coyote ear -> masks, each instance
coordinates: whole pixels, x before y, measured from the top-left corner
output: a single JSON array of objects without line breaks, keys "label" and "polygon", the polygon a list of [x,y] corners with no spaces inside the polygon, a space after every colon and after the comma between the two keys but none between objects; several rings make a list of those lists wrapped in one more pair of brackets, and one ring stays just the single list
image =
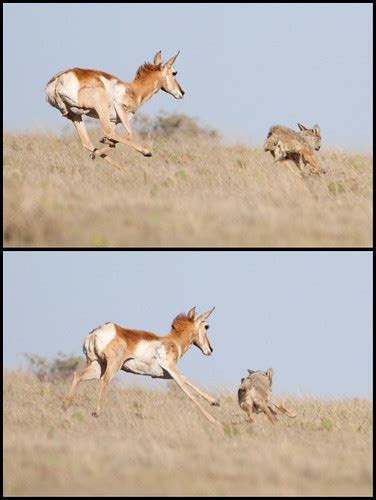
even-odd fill
[{"label": "coyote ear", "polygon": [[195,306],[189,310],[187,314],[188,319],[193,320],[195,317],[195,312],[196,306]]},{"label": "coyote ear", "polygon": [[158,51],[154,57],[154,61],[153,61],[155,65],[157,65],[161,63],[161,51]]},{"label": "coyote ear", "polygon": [[318,124],[315,124],[313,127],[313,131],[316,136],[320,136],[320,128]]},{"label": "coyote ear", "polygon": [[297,123],[298,126],[301,131],[307,130],[307,128],[303,125],[299,123]]},{"label": "coyote ear", "polygon": [[267,376],[271,384],[273,377],[273,373],[274,373],[272,368],[269,368],[266,372],[266,376]]}]

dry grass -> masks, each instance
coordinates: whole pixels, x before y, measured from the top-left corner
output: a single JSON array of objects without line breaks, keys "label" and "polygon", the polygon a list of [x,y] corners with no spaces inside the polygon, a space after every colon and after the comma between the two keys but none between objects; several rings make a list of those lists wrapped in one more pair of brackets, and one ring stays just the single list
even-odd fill
[{"label": "dry grass", "polygon": [[41,382],[35,377],[16,372],[6,372],[4,378],[4,492],[5,496],[85,495],[89,496],[117,495],[121,496],[140,495],[158,496],[165,495],[372,495],[372,401],[358,399],[329,401],[307,398],[287,399],[285,403],[298,412],[298,417],[292,420],[282,415],[273,427],[263,415],[259,415],[255,424],[251,425],[244,421],[245,414],[239,408],[234,394],[221,394],[221,407],[209,407],[209,411],[221,421],[221,427],[214,426],[205,420],[185,395],[175,390],[149,391],[142,389],[119,389],[112,383],[107,392],[104,413],[98,420],[89,415],[97,397],[98,382],[82,383],[73,407],[66,413],[60,408],[68,383]]},{"label": "dry grass", "polygon": [[318,161],[328,172],[322,177],[313,176],[303,179],[292,165],[274,164],[271,156],[263,151],[242,146],[226,146],[219,141],[176,135],[169,139],[158,135],[152,145],[153,158],[145,158],[122,145],[110,154],[130,165],[126,172],[118,170],[101,159],[91,161],[75,135],[64,138],[48,135],[16,135],[6,133],[4,140],[4,242],[6,247],[25,246],[75,246],[96,247],[173,246],[280,247],[351,246],[364,247],[372,245],[372,157],[328,152],[317,154]]}]

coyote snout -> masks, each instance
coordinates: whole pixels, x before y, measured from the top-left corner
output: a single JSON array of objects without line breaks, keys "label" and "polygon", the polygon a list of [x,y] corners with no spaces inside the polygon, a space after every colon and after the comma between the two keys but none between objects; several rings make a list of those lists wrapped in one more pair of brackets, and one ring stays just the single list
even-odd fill
[{"label": "coyote snout", "polygon": [[271,393],[273,374],[273,369],[269,368],[266,372],[260,371],[255,371],[248,369],[249,374],[247,378],[242,378],[240,387],[238,391],[238,401],[240,406],[247,414],[251,423],[254,422],[254,413],[264,412],[273,424],[277,421],[277,413],[274,407],[276,408],[286,415],[292,418],[296,416],[296,413],[288,411],[283,404],[274,398]]},{"label": "coyote snout", "polygon": [[293,160],[301,171],[303,165],[308,164],[314,167],[316,173],[326,173],[319,166],[313,157],[313,151],[319,151],[321,146],[321,135],[319,125],[315,125],[310,130],[298,122],[299,133],[287,127],[281,126],[274,126],[270,128],[266,141],[264,145],[264,150],[270,152],[276,161]]}]

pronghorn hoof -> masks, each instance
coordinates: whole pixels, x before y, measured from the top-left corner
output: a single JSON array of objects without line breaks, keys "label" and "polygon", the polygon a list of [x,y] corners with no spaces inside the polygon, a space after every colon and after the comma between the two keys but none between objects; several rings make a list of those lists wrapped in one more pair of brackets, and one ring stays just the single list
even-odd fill
[{"label": "pronghorn hoof", "polygon": [[93,417],[99,417],[99,413],[96,412],[98,411],[93,411],[92,414]]},{"label": "pronghorn hoof", "polygon": [[143,155],[146,157],[152,157],[152,153],[148,151],[144,151],[146,152],[143,152]]},{"label": "pronghorn hoof", "polygon": [[214,401],[210,404],[213,406],[220,406],[220,400],[218,399]]},{"label": "pronghorn hoof", "polygon": [[96,157],[96,153],[95,155],[96,149],[96,147],[90,154],[90,156],[89,154],[90,159],[94,160]]}]

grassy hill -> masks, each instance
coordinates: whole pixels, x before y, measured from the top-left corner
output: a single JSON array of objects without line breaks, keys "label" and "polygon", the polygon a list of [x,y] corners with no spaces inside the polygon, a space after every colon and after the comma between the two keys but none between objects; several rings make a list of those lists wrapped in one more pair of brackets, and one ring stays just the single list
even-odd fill
[{"label": "grassy hill", "polygon": [[123,389],[114,380],[107,390],[103,414],[97,419],[91,416],[98,392],[98,381],[82,382],[72,406],[66,413],[60,407],[71,382],[57,379],[41,381],[35,375],[9,371],[4,374],[4,399],[3,410],[4,432],[4,496],[84,495],[88,496],[173,495],[339,495],[372,495],[372,403],[368,400],[358,399],[329,401],[310,398],[286,398],[286,406],[295,410],[299,415],[293,420],[281,414],[274,427],[261,413],[253,425],[249,424],[237,403],[236,394],[220,393],[221,407],[206,407],[221,422],[220,427],[210,424],[188,398],[170,383],[166,383],[167,391],[154,391],[137,388]]},{"label": "grassy hill", "polygon": [[[110,155],[128,165],[126,172],[119,170],[101,159],[91,160],[76,135],[60,136],[45,135],[38,133],[27,135],[4,133],[4,243],[6,247],[23,246],[86,246],[90,247],[179,246],[273,247],[290,246],[309,247],[356,246],[363,247],[372,245],[372,156],[327,151],[324,146],[316,156],[318,161],[327,171],[326,175],[302,177],[291,163],[276,164],[269,153],[243,145],[227,146],[215,134],[197,129],[187,131],[181,126],[177,133],[171,133],[171,129],[153,132],[139,141],[152,148],[153,158],[146,158],[122,145]],[[98,139],[99,132],[92,130],[93,140]]]}]

